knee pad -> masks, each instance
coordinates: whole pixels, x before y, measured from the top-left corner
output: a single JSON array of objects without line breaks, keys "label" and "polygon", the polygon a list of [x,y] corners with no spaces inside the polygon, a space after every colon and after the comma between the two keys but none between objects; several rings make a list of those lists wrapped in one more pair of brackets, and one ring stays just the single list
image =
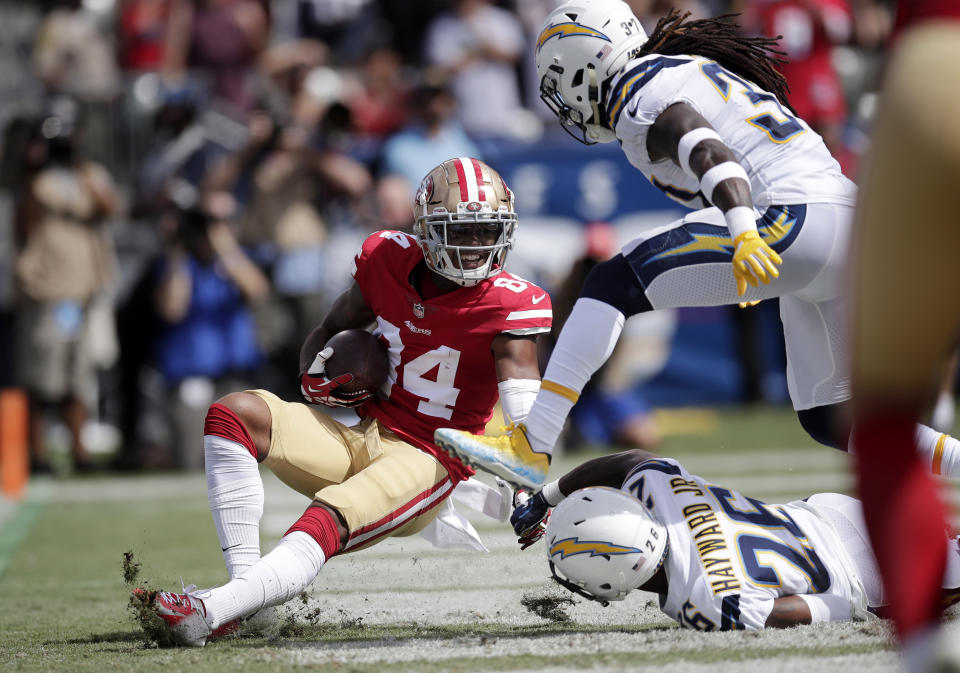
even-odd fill
[{"label": "knee pad", "polygon": [[653,309],[638,279],[621,253],[612,258],[595,266],[589,273],[581,289],[580,296],[597,300],[613,306],[626,317]]},{"label": "knee pad", "polygon": [[803,428],[814,440],[823,445],[844,451],[848,450],[849,431],[842,419],[844,418],[843,410],[844,406],[841,402],[797,411],[798,420]]}]

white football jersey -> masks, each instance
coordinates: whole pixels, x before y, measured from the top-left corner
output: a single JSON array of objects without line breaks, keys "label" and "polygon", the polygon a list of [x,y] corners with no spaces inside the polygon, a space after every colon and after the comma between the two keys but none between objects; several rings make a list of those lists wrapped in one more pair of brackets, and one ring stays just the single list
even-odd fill
[{"label": "white football jersey", "polygon": [[670,590],[661,600],[660,610],[686,628],[708,631],[716,630],[763,629],[775,599],[786,595],[824,593],[841,595],[859,612],[867,608],[867,600],[853,563],[835,529],[808,504],[800,501],[784,505],[770,505],[691,475],[675,460],[658,458],[641,463],[627,478],[621,489],[640,500],[668,530],[668,552],[664,563]]},{"label": "white football jersey", "polygon": [[854,205],[856,186],[842,172],[820,137],[804,122],[779,103],[776,96],[709,59],[697,56],[666,56],[654,54],[630,61],[613,79],[607,104],[610,125],[614,130],[630,163],[640,170],[652,184],[683,205],[697,210],[710,205],[700,193],[699,182],[668,159],[650,162],[645,141],[650,127],[666,108],[680,102],[690,105],[709,122],[748,173],[755,207],[762,212],[767,206],[812,203],[837,203]]}]

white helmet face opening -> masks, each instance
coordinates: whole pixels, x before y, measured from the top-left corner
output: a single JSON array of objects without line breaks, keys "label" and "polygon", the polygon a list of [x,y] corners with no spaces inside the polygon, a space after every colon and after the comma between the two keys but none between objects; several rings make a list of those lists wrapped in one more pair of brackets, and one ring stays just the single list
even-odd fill
[{"label": "white helmet face opening", "polygon": [[562,127],[584,145],[615,140],[615,135],[605,124],[603,118],[602,84],[626,63],[633,54],[646,42],[647,36],[628,5],[620,0],[581,0],[563,4],[552,12],[542,25],[536,45],[536,63],[541,98],[557,116]]},{"label": "white helmet face opening", "polygon": [[666,527],[654,518],[638,500],[619,490],[605,487],[592,487],[577,491],[566,498],[554,509],[546,530],[547,552],[555,577],[568,589],[602,602],[621,600],[631,591],[646,583],[659,569],[666,556],[668,535]]},{"label": "white helmet face opening", "polygon": [[414,232],[429,269],[461,286],[470,286],[494,275],[502,269],[508,252],[512,246],[518,224],[513,202],[513,195],[499,174],[483,162],[473,158],[455,158],[438,165],[422,180],[415,199],[415,217]]}]

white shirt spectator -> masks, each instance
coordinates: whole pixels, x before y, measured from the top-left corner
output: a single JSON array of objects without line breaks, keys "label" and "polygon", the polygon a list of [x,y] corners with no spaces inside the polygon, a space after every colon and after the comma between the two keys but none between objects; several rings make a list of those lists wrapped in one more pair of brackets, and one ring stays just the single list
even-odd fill
[{"label": "white shirt spectator", "polygon": [[428,26],[425,44],[425,56],[428,64],[443,69],[450,77],[449,85],[453,91],[458,104],[458,117],[467,131],[478,136],[514,137],[519,118],[527,114],[521,107],[517,71],[517,64],[526,45],[521,23],[512,13],[488,4],[487,0],[461,0],[454,12],[440,15]]}]

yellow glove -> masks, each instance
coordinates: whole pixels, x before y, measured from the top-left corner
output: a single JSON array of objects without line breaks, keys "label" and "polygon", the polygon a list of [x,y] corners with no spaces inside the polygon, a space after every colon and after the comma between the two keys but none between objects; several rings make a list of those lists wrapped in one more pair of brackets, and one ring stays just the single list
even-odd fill
[{"label": "yellow glove", "polygon": [[759,304],[763,300],[753,300],[755,301],[750,301],[738,302],[738,306],[743,309],[755,306]]},{"label": "yellow glove", "polygon": [[738,235],[734,241],[735,249],[733,259],[733,272],[737,285],[738,297],[745,293],[748,283],[755,288],[760,280],[765,284],[769,283],[770,277],[777,278],[780,274],[776,267],[782,263],[781,257],[771,248],[762,239],[757,231],[748,231]]}]

